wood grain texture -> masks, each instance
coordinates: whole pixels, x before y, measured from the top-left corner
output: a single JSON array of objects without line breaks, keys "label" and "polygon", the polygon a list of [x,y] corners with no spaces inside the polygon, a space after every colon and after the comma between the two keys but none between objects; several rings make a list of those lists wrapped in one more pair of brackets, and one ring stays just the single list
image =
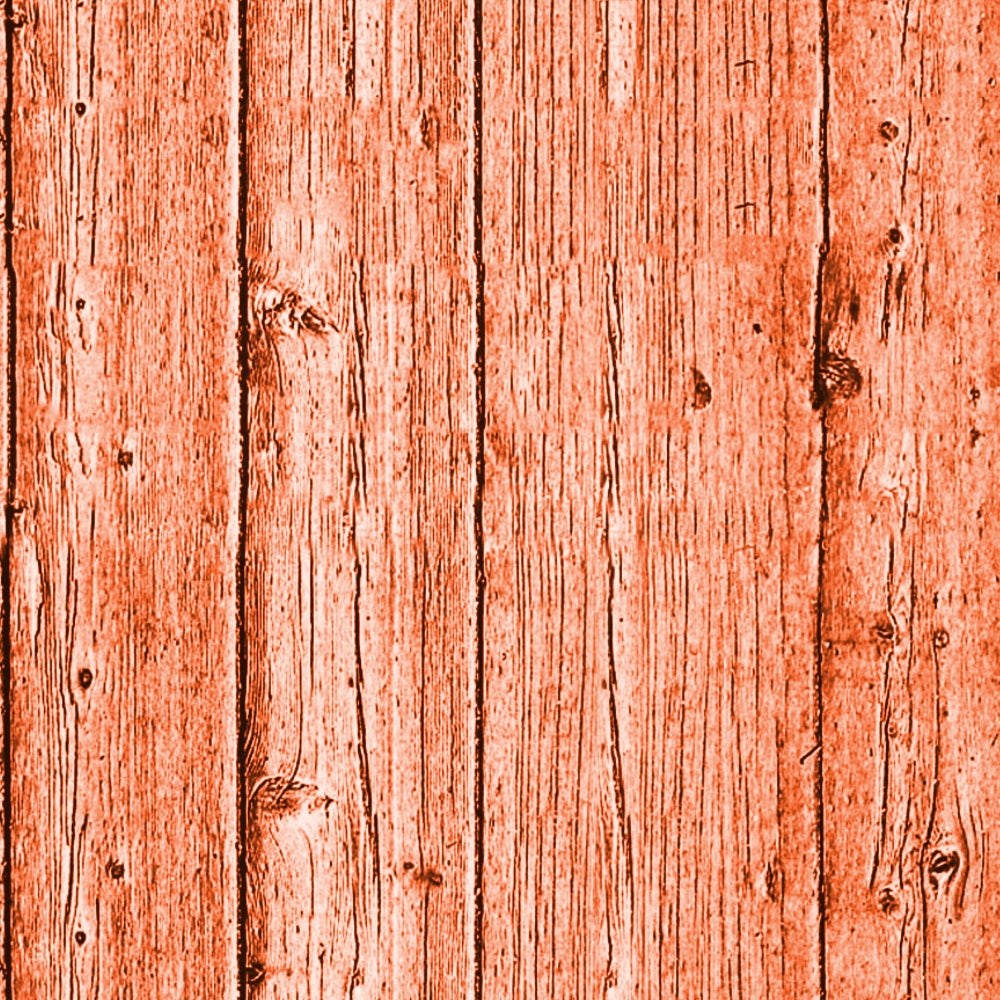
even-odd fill
[{"label": "wood grain texture", "polygon": [[830,250],[823,283],[823,334],[828,357],[849,360],[855,390],[829,400],[823,609],[824,736],[829,996],[973,998],[994,996],[1000,979],[1000,912],[995,851],[998,773],[997,622],[1000,616],[996,482],[1000,355],[994,333],[1000,284],[1000,172],[997,143],[998,13],[993,7],[835,2],[830,4]]},{"label": "wood grain texture", "polygon": [[470,930],[472,695],[475,662],[472,500],[475,446],[468,41],[465,5],[449,2],[315,4],[288,0],[251,0],[247,22],[249,93],[247,136],[250,332],[246,619],[247,623],[248,995],[267,997],[457,997],[467,994],[471,967]]},{"label": "wood grain texture", "polygon": [[236,201],[237,98],[235,6],[195,0],[182,6],[138,0],[117,3],[41,0],[17,7],[13,41],[11,223],[16,295],[16,479],[10,537],[11,955],[9,998],[235,997],[235,554],[238,494]]},{"label": "wood grain texture", "polygon": [[1000,10],[905,0],[508,0],[184,0],[7,0],[4,248],[0,479],[3,496],[4,994],[7,1000],[521,998],[989,998],[1000,980],[995,787],[1000,776],[998,468],[1000,236]]},{"label": "wood grain texture", "polygon": [[814,282],[820,233],[818,134],[818,11],[801,5],[612,3],[580,6],[554,0],[486,8],[484,114],[487,388],[486,932],[484,997],[815,996],[820,986],[814,658],[820,459],[819,422],[812,411]]}]

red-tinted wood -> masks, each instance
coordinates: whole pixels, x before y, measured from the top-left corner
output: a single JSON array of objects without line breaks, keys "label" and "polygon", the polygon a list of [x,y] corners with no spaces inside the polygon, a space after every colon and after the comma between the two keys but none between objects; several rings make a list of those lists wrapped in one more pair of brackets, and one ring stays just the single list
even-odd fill
[{"label": "red-tinted wood", "polygon": [[830,358],[856,375],[829,404],[823,614],[824,733],[828,996],[836,997],[992,998],[1000,981],[1000,897],[995,876],[996,783],[1000,773],[997,623],[1000,613],[996,484],[1000,356],[994,331],[1000,285],[1000,162],[997,144],[998,13],[987,6],[830,3],[830,252],[823,284],[823,332]]},{"label": "red-tinted wood", "polygon": [[297,0],[251,0],[247,18],[248,94],[247,142],[250,335],[246,622],[247,626],[248,976],[252,997],[464,997],[470,983],[472,686],[475,669],[473,499],[474,436],[470,85],[466,7],[452,2],[315,4]]},{"label": "red-tinted wood", "polygon": [[237,29],[234,4],[41,0],[18,7],[13,39],[12,184],[17,463],[10,558],[11,958],[9,997],[24,998],[235,997],[236,699],[235,574],[238,480],[236,200],[237,190]]},{"label": "red-tinted wood", "polygon": [[486,547],[487,551],[485,997],[815,996],[820,984],[814,675],[815,604],[821,472],[819,422],[812,410],[814,285],[820,235],[818,10],[797,5],[612,3],[586,6],[549,0],[486,8],[484,118],[487,411]]}]

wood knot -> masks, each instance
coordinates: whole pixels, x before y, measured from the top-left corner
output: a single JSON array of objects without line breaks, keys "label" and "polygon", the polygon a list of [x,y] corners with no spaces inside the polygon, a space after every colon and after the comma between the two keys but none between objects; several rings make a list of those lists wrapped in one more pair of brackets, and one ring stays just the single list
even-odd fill
[{"label": "wood knot", "polygon": [[819,408],[839,399],[850,399],[860,392],[863,382],[861,373],[854,361],[849,357],[836,353],[828,353],[819,366],[815,405]]},{"label": "wood knot", "polygon": [[694,386],[693,405],[694,410],[700,410],[705,408],[712,402],[712,391],[709,383],[701,371],[696,368],[692,368],[692,374]]},{"label": "wood knot", "polygon": [[282,292],[272,288],[261,291],[256,297],[255,310],[259,323],[268,331],[276,329],[281,333],[294,333],[304,328],[315,334],[323,334],[337,330],[336,325],[322,315],[316,307],[305,303],[295,291],[287,289]]},{"label": "wood knot", "polygon": [[900,905],[894,889],[890,886],[886,886],[878,893],[877,904],[880,910],[887,915],[891,915],[897,911]]},{"label": "wood knot", "polygon": [[871,633],[879,643],[894,644],[896,636],[895,627],[890,617],[885,612],[877,615],[874,622],[871,627]]},{"label": "wood knot", "polygon": [[941,883],[948,883],[960,866],[960,857],[957,851],[952,850],[946,851],[936,850],[932,852],[928,866],[928,878],[933,889],[937,891]]},{"label": "wood knot", "polygon": [[418,881],[435,888],[440,887],[443,883],[443,876],[440,872],[433,868],[425,868],[414,873],[414,878]]},{"label": "wood knot", "polygon": [[317,785],[309,783],[274,777],[261,781],[255,788],[250,797],[250,807],[256,812],[270,816],[281,818],[302,812],[311,812],[324,808],[334,800],[320,793]]},{"label": "wood knot", "polygon": [[414,880],[432,887],[440,887],[443,883],[443,875],[437,870],[431,867],[422,868],[418,870],[414,871],[416,865],[411,861],[405,861],[402,865],[404,872],[412,872]]},{"label": "wood knot", "polygon": [[899,134],[899,128],[893,121],[885,120],[879,126],[879,132],[883,139],[890,142],[895,140]]}]

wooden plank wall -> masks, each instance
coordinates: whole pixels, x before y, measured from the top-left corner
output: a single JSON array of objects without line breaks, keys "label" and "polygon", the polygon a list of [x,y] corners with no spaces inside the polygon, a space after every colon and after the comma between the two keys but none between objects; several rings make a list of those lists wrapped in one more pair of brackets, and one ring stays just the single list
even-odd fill
[{"label": "wooden plank wall", "polygon": [[999,545],[993,526],[1000,355],[992,329],[1000,274],[1000,172],[997,152],[1000,13],[910,0],[591,0],[187,0],[5,0],[2,472],[6,520],[2,567],[3,979],[4,999],[251,998],[991,998],[1000,975],[1000,897],[996,885]]}]

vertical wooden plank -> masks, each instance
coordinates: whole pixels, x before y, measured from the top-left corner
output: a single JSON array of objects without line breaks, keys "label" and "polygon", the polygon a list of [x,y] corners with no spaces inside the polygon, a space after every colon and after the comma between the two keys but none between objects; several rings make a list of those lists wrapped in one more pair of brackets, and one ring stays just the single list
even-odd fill
[{"label": "vertical wooden plank", "polygon": [[235,997],[235,563],[238,450],[236,351],[237,58],[235,4],[198,0],[185,3],[38,0],[18,6],[13,38],[11,267],[16,275],[16,466],[11,523],[11,994],[17,998]]},{"label": "vertical wooden plank", "polygon": [[820,236],[818,11],[790,3],[526,2],[487,8],[484,134],[487,319],[487,546],[485,996],[809,996],[820,987],[814,677],[820,474],[819,422],[812,410],[814,284]]},{"label": "vertical wooden plank", "polygon": [[995,526],[1000,352],[994,332],[1000,283],[1000,159],[997,147],[1000,12],[990,6],[838,2],[829,3],[830,156],[830,252],[823,284],[823,330],[829,359],[839,367],[840,398],[829,399],[823,616],[824,750],[830,996],[993,997],[1000,981],[1000,894],[995,876],[996,787],[999,771],[996,621],[1000,618],[999,534]]},{"label": "vertical wooden plank", "polygon": [[249,434],[246,590],[247,629],[248,995],[270,997],[460,996],[469,989],[472,699],[475,656],[472,504],[475,448],[469,163],[470,144],[466,5],[453,0],[397,4],[368,0],[322,5],[300,0],[250,0],[247,17],[248,118]]},{"label": "vertical wooden plank", "polygon": [[608,575],[602,551],[603,490],[607,455],[601,400],[606,364],[600,330],[600,296],[602,163],[594,138],[598,66],[596,4],[575,10],[564,2],[483,4],[483,218],[486,384],[484,531],[485,540],[484,711],[483,997],[598,996],[610,985],[616,955],[622,955],[621,908],[626,892],[608,736]]},{"label": "vertical wooden plank", "polygon": [[608,371],[605,412],[609,450],[605,549],[609,581],[609,648],[621,743],[623,809],[632,828],[631,969],[622,996],[808,997],[821,991],[818,878],[819,846],[814,681],[820,492],[820,426],[812,407],[814,287],[821,230],[817,108],[820,96],[818,10],[792,2],[749,3],[609,4],[623,27],[608,21],[607,152],[601,299]]}]

